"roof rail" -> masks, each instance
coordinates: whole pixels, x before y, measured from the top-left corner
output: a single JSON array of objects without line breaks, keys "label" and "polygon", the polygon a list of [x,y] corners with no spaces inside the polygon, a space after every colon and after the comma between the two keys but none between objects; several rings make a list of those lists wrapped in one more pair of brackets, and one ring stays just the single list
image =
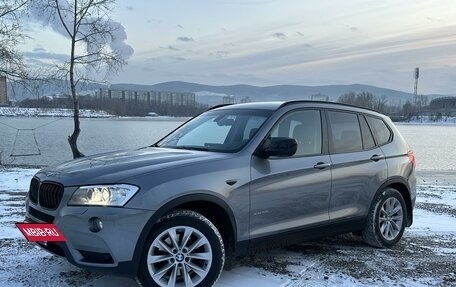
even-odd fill
[{"label": "roof rail", "polygon": [[332,104],[344,106],[351,107],[359,108],[368,110],[379,113],[375,110],[367,107],[349,104],[337,102],[322,101],[304,100],[294,100],[292,101],[288,101],[283,103],[279,108],[292,104],[307,103],[315,103],[328,104]]},{"label": "roof rail", "polygon": [[211,107],[207,109],[207,111],[215,109],[226,106],[232,105],[234,104],[218,104],[220,105],[216,105]]}]

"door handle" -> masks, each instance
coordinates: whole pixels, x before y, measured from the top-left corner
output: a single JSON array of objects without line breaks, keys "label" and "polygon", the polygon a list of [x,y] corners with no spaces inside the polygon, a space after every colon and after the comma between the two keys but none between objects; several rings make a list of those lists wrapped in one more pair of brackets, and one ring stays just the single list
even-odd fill
[{"label": "door handle", "polygon": [[379,155],[375,154],[371,156],[370,159],[370,160],[378,162],[377,161],[384,159],[384,156]]},{"label": "door handle", "polygon": [[323,169],[327,168],[331,166],[331,163],[319,162],[313,166],[315,167],[313,168],[318,169]]}]

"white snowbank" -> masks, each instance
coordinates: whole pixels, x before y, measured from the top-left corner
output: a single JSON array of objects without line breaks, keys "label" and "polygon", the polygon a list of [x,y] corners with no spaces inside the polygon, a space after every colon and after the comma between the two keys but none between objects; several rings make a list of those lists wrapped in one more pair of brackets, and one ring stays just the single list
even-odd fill
[{"label": "white snowbank", "polygon": [[[13,116],[36,117],[73,117],[73,109],[55,108],[31,108],[9,107],[0,107],[0,116]],[[101,118],[114,117],[114,116],[104,111],[89,110],[87,109],[80,109],[80,118]]]},{"label": "white snowbank", "polygon": [[403,122],[399,122],[397,123],[404,124],[420,124],[439,125],[452,125],[456,124],[456,117],[452,116],[444,116],[439,119],[438,119],[434,116],[422,116],[420,117],[412,117],[409,121]]}]

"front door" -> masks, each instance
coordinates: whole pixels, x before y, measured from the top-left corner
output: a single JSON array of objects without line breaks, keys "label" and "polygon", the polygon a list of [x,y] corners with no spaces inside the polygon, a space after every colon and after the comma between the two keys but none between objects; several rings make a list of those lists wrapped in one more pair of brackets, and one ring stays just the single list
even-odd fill
[{"label": "front door", "polygon": [[296,154],[292,157],[282,158],[278,157],[262,158],[253,155],[251,162],[251,193],[250,226],[251,239],[319,224],[328,223],[329,219],[328,210],[330,197],[331,179],[330,155],[323,153],[322,115],[320,110],[310,109],[304,109],[290,112],[282,117],[269,133],[269,137],[288,137],[296,139],[298,146]]}]

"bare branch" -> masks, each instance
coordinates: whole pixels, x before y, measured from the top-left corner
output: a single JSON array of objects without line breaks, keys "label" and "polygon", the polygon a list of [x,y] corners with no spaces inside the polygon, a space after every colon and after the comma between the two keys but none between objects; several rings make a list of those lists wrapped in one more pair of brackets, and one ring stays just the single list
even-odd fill
[{"label": "bare branch", "polygon": [[66,31],[68,33],[69,37],[73,37],[73,36],[69,30],[69,29],[66,24],[64,20],[62,15],[62,11],[60,7],[59,2],[58,0],[55,1],[56,5],[56,8],[60,21],[62,24],[62,25]]},{"label": "bare branch", "polygon": [[75,25],[77,30],[79,30],[81,22],[84,20],[90,8],[94,5],[93,0],[89,0],[91,1],[82,9],[81,15]]},{"label": "bare branch", "polygon": [[0,18],[10,14],[15,14],[15,13],[26,5],[28,1],[26,0],[25,0],[18,3],[14,3],[17,5],[13,6],[9,6],[5,4],[5,5],[0,7],[1,8],[0,13]]},{"label": "bare branch", "polygon": [[22,55],[17,48],[21,41],[28,37],[21,31],[21,24],[19,20],[19,15],[24,12],[24,8],[28,0],[0,0],[0,73],[7,76],[9,80],[20,79],[26,79],[29,74],[25,66]]}]

